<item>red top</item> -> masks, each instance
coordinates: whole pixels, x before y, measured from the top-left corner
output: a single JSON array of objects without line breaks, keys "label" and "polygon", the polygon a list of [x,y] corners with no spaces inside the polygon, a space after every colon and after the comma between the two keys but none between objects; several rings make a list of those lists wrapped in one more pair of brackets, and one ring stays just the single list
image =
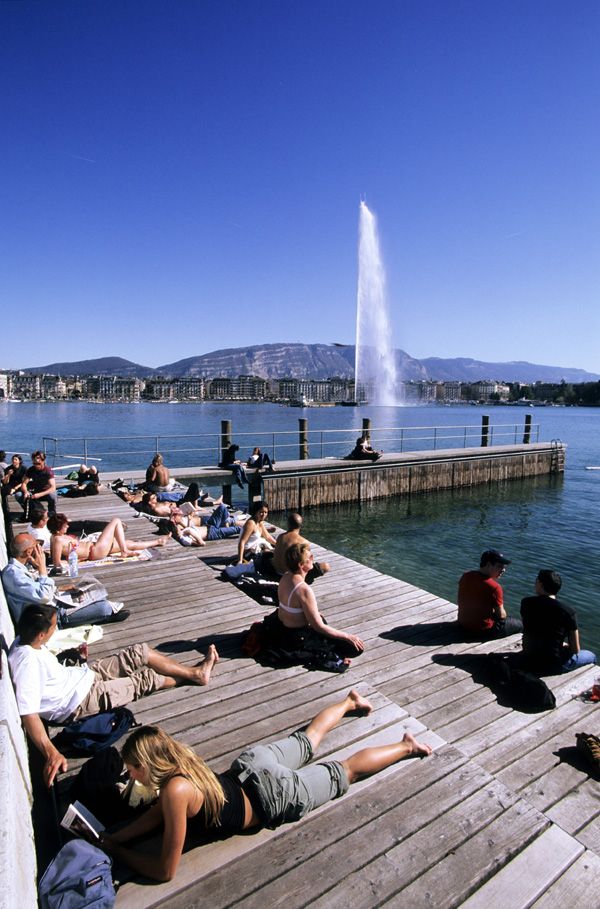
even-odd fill
[{"label": "red top", "polygon": [[468,631],[477,632],[489,630],[493,627],[503,605],[503,590],[498,582],[485,576],[480,571],[475,570],[464,573],[460,580],[458,588],[458,623]]}]

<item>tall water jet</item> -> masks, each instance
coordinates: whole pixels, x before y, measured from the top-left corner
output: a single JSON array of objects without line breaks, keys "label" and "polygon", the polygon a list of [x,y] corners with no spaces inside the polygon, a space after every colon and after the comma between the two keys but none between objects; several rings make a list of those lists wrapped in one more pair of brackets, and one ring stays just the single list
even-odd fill
[{"label": "tall water jet", "polygon": [[398,401],[395,357],[391,342],[391,329],[385,289],[385,273],[380,251],[376,218],[365,203],[361,199],[359,221],[358,275],[355,362],[355,398],[358,403],[366,401],[378,405],[396,405]]}]

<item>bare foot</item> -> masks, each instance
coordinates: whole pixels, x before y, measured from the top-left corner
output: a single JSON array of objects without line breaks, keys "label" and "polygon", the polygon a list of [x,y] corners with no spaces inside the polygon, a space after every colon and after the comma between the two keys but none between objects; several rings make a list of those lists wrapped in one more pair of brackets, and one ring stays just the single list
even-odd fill
[{"label": "bare foot", "polygon": [[411,748],[409,754],[416,756],[424,757],[430,755],[432,752],[432,747],[426,744],[421,743],[416,740],[413,735],[407,732],[403,737],[403,742]]},{"label": "bare foot", "polygon": [[172,535],[170,531],[166,534],[161,536],[157,539],[150,545],[154,545],[156,547],[160,547],[165,546]]},{"label": "bare foot", "polygon": [[196,684],[203,686],[208,684],[212,670],[219,660],[219,654],[214,644],[210,644],[208,648],[207,654],[204,660],[195,668]]},{"label": "bare foot", "polygon": [[360,712],[367,715],[373,710],[372,704],[367,699],[363,697],[353,688],[349,693],[347,697],[351,702],[350,710]]}]

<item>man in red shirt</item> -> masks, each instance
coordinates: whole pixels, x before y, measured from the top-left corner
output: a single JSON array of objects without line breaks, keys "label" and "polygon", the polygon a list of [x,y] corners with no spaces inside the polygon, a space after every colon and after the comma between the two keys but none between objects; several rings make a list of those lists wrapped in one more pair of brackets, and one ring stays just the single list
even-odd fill
[{"label": "man in red shirt", "polygon": [[497,580],[503,574],[510,562],[503,554],[496,550],[487,550],[481,556],[479,569],[464,573],[459,581],[458,592],[458,624],[471,635],[480,638],[496,638],[522,632],[522,624],[519,620],[508,617],[503,605],[503,590]]}]

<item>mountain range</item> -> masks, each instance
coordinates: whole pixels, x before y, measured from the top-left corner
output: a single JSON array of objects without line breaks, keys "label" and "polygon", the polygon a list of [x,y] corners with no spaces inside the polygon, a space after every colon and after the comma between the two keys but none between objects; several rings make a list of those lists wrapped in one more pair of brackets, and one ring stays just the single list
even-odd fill
[{"label": "mountain range", "polygon": [[[146,366],[118,357],[108,357],[78,361],[53,363],[41,366],[27,368],[26,372],[56,375],[116,375],[124,377],[150,378],[159,376],[167,378],[200,377],[235,377],[241,375],[256,375],[271,379],[287,377],[298,378],[324,379],[333,377],[350,378],[354,376],[355,346],[290,343],[275,343],[241,348],[229,348],[187,358],[155,368]],[[484,380],[531,383],[538,381],[553,383],[567,382],[576,383],[600,380],[600,375],[577,368],[535,364],[524,361],[490,362],[466,358],[444,358],[432,357],[418,360],[398,348],[395,352],[397,373],[404,381],[450,381],[473,382]]]}]

